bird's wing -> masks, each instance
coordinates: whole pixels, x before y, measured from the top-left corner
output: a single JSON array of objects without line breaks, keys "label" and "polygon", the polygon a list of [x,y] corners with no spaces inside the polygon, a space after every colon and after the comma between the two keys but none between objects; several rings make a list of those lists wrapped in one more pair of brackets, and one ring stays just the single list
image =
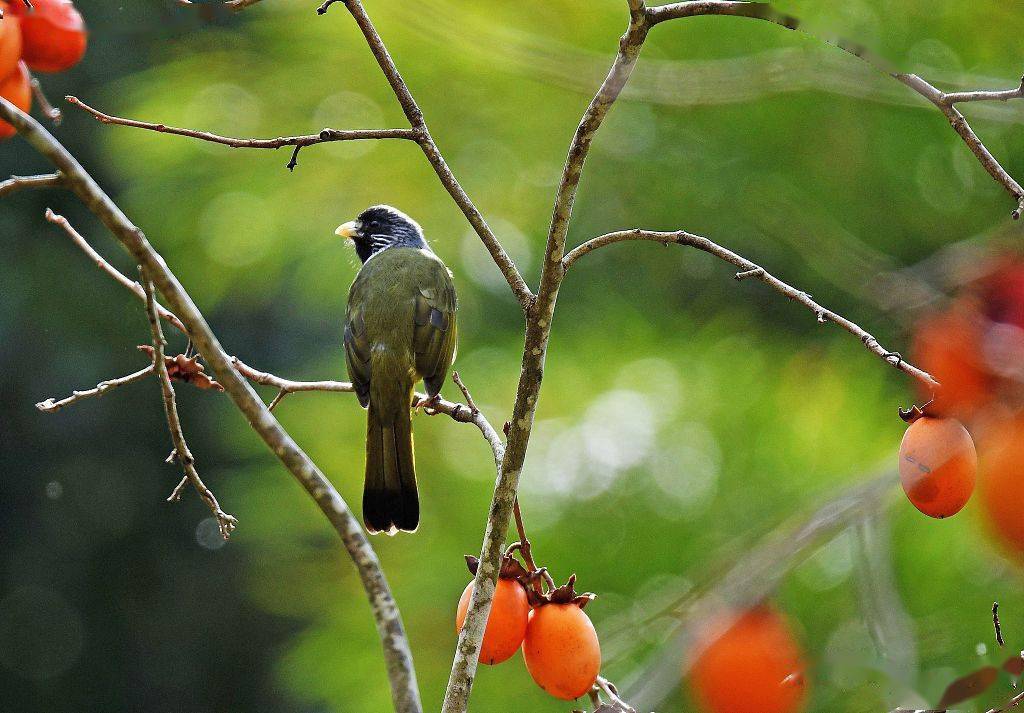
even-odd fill
[{"label": "bird's wing", "polygon": [[451,274],[439,260],[436,264],[437,275],[419,288],[419,293],[415,299],[414,349],[416,354],[416,369],[423,379],[428,395],[433,396],[439,393],[455,357],[457,337],[456,315],[457,299]]},{"label": "bird's wing", "polygon": [[367,337],[365,323],[362,312],[362,307],[364,300],[358,298],[357,292],[360,288],[360,283],[357,279],[350,294],[344,329],[344,347],[347,369],[352,382],[360,404],[365,408],[369,403],[370,376],[370,345]]}]

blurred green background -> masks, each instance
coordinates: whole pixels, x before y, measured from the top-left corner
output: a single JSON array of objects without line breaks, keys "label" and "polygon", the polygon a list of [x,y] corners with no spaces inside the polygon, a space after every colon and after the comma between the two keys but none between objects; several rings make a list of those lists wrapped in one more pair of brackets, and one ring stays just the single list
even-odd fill
[{"label": "blurred green background", "polygon": [[[385,711],[390,705],[379,643],[354,569],[326,521],[221,395],[179,387],[184,426],[202,475],[241,526],[226,545],[192,491],[176,506],[164,502],[180,473],[162,462],[169,448],[156,382],[142,382],[49,416],[32,404],[144,366],[134,345],[148,341],[144,312],[41,217],[45,206],[64,214],[124,271],[135,269],[103,228],[69,194],[27,192],[5,198],[0,213],[6,257],[0,261],[0,468],[0,690],[8,711]],[[894,461],[903,426],[895,412],[915,398],[911,381],[868,354],[856,340],[752,281],[736,284],[729,267],[701,253],[640,243],[612,246],[581,261],[563,286],[521,498],[538,561],[600,596],[587,610],[606,640],[605,675],[627,681],[660,645],[664,627],[646,625],[652,603],[710,584],[765,533]],[[972,158],[938,111],[908,90],[833,48],[774,26],[735,18],[700,18],[660,26],[652,33],[630,90],[608,119],[588,162],[569,241],[621,228],[689,229],[736,249],[866,327],[885,344],[905,351],[915,303],[893,308],[878,273],[918,262],[950,243],[1011,235],[1009,199]],[[289,152],[240,150],[99,123],[72,108],[56,133],[141,226],[206,314],[227,349],[254,366],[295,379],[344,378],[339,326],[357,259],[331,232],[368,205],[386,201],[412,214],[455,274],[461,302],[459,371],[493,423],[508,418],[519,370],[522,317],[496,269],[414,145],[400,142],[340,143],[304,149],[294,174],[285,170]],[[625,23],[624,2],[366,1],[368,7],[456,174],[534,287],[554,189],[575,124],[604,73]],[[84,0],[78,3],[93,32],[85,61],[66,75],[43,77],[51,97],[73,94],[109,113],[245,137],[314,133],[321,129],[403,126],[403,115],[343,6],[317,18],[314,3],[268,0],[237,16],[210,5]],[[874,556],[894,567],[887,637],[872,637],[871,581],[855,530],[842,534],[787,574],[776,599],[809,655],[812,711],[858,713],[934,703],[949,680],[992,659],[991,602],[1000,600],[1009,651],[1024,647],[1024,580],[987,539],[975,503],[951,521],[930,521],[900,499],[874,526]],[[473,427],[421,415],[415,421],[424,518],[417,535],[373,539],[405,617],[426,709],[438,710],[452,660],[454,607],[468,577],[461,555],[478,552],[494,477],[488,448]],[[805,1],[779,4],[827,33],[855,38],[898,65],[949,87],[1013,87],[1023,69],[1021,5],[1003,0],[856,0],[842,4]],[[365,414],[348,395],[310,394],[288,397],[276,414],[359,512]],[[477,675],[474,711],[569,711],[573,705],[545,697],[517,658]],[[1024,174],[1024,103],[965,108],[1010,174]],[[16,138],[0,147],[1,176],[46,171],[48,167]],[[696,710],[682,686],[656,705],[659,712]]]}]

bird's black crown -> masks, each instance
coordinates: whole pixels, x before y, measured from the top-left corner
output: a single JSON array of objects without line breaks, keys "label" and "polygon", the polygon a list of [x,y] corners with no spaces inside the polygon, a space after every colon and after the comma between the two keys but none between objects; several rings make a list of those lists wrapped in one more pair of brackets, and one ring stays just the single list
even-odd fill
[{"label": "bird's black crown", "polygon": [[421,227],[409,216],[395,208],[387,205],[378,205],[365,209],[355,220],[355,233],[352,237],[359,258],[363,262],[382,250],[392,247],[411,247],[428,249]]}]

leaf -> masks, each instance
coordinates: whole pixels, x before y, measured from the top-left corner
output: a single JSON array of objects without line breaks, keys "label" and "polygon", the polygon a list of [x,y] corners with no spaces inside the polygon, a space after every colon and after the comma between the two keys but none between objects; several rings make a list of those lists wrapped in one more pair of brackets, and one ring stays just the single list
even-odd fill
[{"label": "leaf", "polygon": [[996,680],[998,676],[998,669],[993,666],[986,666],[972,673],[953,681],[946,689],[936,708],[945,709],[975,697],[987,690]]}]

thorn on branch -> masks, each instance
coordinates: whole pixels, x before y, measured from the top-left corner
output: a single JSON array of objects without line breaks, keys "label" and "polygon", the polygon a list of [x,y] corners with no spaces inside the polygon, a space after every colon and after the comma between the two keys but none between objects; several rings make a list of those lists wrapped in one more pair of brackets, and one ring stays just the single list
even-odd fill
[{"label": "thorn on branch", "polygon": [[291,157],[286,167],[292,173],[297,165],[299,152],[302,147],[300,144],[296,144],[292,152]]}]

